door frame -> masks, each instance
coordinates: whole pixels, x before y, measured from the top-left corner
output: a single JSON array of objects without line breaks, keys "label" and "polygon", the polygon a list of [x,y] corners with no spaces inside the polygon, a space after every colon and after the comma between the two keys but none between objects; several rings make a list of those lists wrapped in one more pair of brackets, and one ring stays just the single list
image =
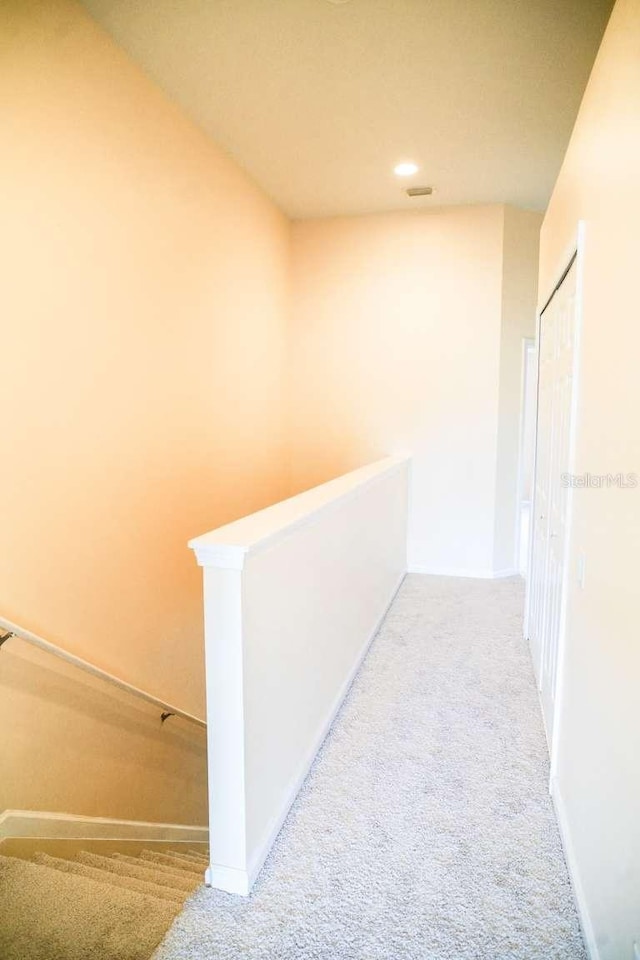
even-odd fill
[{"label": "door frame", "polygon": [[[576,270],[575,324],[574,331],[572,391],[571,396],[568,463],[570,472],[575,472],[578,400],[580,388],[581,350],[583,319],[584,264],[586,233],[586,224],[584,220],[579,220],[572,241],[562,259],[563,266],[537,314],[536,331],[537,365],[536,404],[536,420],[531,517],[531,528],[525,598],[524,639],[530,644],[529,630],[531,597],[531,579],[535,543],[534,528],[534,518],[537,514],[535,481],[537,469],[538,449],[538,426],[540,347],[540,335],[543,315],[575,261]],[[556,685],[552,729],[548,732],[550,759],[550,789],[557,772],[558,747],[564,709],[566,642],[568,619],[568,593],[571,558],[570,554],[573,528],[573,489],[570,485],[567,492],[565,532],[564,536],[560,618],[558,642]],[[542,675],[539,668],[536,673],[536,685],[540,694],[538,677]]]},{"label": "door frame", "polygon": [[[521,515],[523,499],[523,468],[525,457],[526,400],[528,383],[527,377],[528,359],[528,351],[533,350],[536,354],[534,358],[535,362],[535,385],[534,416],[537,423],[537,378],[538,372],[536,336],[522,338],[521,351],[521,387],[518,466],[516,517],[515,521],[516,525],[514,568],[520,572],[521,531]],[[532,466],[535,471],[535,443],[536,439],[534,430],[534,458]],[[533,504],[533,500],[529,501],[531,511]],[[531,529],[529,535],[529,543],[531,539]],[[530,549],[526,552],[529,556]]]}]

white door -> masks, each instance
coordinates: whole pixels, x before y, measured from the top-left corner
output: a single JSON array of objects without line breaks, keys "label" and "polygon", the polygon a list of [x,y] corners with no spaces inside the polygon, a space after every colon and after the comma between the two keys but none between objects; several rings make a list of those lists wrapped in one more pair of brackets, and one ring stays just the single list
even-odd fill
[{"label": "white door", "polygon": [[562,629],[565,585],[565,558],[568,546],[569,500],[569,486],[562,476],[570,473],[574,376],[576,357],[576,264],[575,260],[541,315],[539,333],[539,369],[533,526],[533,547],[529,587],[528,633],[539,687],[548,740],[552,738],[560,641]]}]

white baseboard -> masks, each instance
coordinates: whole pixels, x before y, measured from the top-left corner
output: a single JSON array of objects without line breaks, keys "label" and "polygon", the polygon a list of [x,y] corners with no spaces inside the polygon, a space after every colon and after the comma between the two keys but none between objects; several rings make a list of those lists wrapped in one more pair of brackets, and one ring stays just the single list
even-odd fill
[{"label": "white baseboard", "polygon": [[492,577],[493,579],[506,578],[514,576],[522,577],[522,574],[520,570],[516,568],[504,568],[504,569],[493,571]]},{"label": "white baseboard", "polygon": [[429,575],[462,578],[487,579],[496,579],[514,576],[521,575],[519,570],[515,568],[509,568],[498,570],[494,570],[483,568],[474,569],[451,567],[453,568],[433,566],[417,564],[411,564],[408,569],[408,573],[413,573]]},{"label": "white baseboard", "polygon": [[17,838],[103,840],[124,840],[208,842],[209,831],[207,827],[192,825],[173,824],[91,817],[44,811],[16,810],[5,810],[0,816],[0,841],[9,838]]},{"label": "white baseboard", "polygon": [[577,907],[580,924],[588,954],[591,960],[601,960],[601,957],[589,911],[572,840],[566,808],[556,779],[552,779],[550,785],[550,793],[555,810],[565,857]]},{"label": "white baseboard", "polygon": [[205,872],[205,884],[210,887],[241,896],[248,896],[251,889],[252,881],[248,872],[240,869],[219,865],[210,865]]},{"label": "white baseboard", "polygon": [[206,874],[206,881],[209,885],[227,892],[243,895],[248,895],[272,847],[322,745],[374,639],[405,578],[404,571],[398,579],[388,602],[358,654],[353,666],[334,700],[324,721],[317,731],[313,744],[284,792],[280,810],[272,819],[249,859],[248,869],[244,871],[219,864],[212,864]]}]

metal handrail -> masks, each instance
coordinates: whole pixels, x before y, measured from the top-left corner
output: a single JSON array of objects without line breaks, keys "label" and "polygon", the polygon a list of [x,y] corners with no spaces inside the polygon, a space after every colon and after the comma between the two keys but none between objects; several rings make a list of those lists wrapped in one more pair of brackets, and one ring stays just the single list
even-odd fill
[{"label": "metal handrail", "polygon": [[51,654],[69,663],[90,674],[110,683],[115,686],[161,709],[161,721],[163,722],[171,716],[179,717],[193,723],[202,728],[206,728],[206,722],[198,717],[180,709],[103,670],[91,663],[69,652],[32,632],[21,627],[4,618],[0,617],[0,628],[6,632],[0,639],[0,647],[12,637],[18,638]]}]

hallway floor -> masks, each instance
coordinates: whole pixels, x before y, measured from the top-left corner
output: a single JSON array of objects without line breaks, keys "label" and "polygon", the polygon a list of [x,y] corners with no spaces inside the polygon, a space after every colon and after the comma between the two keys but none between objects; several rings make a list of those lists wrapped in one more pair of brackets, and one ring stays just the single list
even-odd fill
[{"label": "hallway floor", "polygon": [[586,957],[547,786],[548,756],[529,655],[522,637],[523,584],[519,579],[480,581],[409,575],[399,592],[306,783],[249,898],[238,898],[203,888],[188,902],[156,955],[157,960],[338,960],[538,960],[582,960]]}]

